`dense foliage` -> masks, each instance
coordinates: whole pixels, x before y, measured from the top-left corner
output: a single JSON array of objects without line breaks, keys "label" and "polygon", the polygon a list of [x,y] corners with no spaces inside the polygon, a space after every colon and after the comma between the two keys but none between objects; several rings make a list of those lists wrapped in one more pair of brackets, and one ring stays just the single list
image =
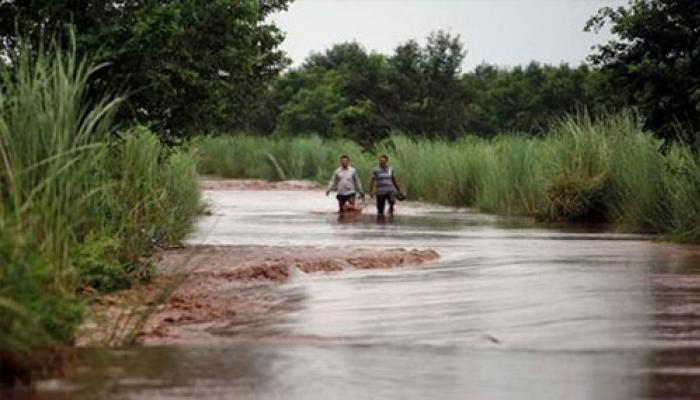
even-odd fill
[{"label": "dense foliage", "polygon": [[122,120],[146,123],[165,137],[181,137],[198,130],[230,130],[244,128],[267,85],[288,63],[279,46],[285,36],[272,24],[265,20],[272,13],[286,8],[290,0],[225,0],[207,1],[197,0],[151,1],[132,0],[121,2],[99,1],[9,1],[0,2],[0,51],[10,58],[16,58],[20,37],[37,47],[47,37],[58,37],[69,43],[67,25],[73,26],[77,36],[77,48],[83,54],[98,55],[100,60],[109,64],[92,78],[97,81],[92,85],[103,91],[130,91],[121,114]]}]

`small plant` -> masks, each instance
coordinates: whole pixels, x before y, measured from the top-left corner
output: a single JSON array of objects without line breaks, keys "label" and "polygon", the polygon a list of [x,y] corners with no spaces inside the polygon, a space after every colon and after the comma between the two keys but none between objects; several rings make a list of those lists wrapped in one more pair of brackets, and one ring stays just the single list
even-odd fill
[{"label": "small plant", "polygon": [[82,287],[89,287],[102,292],[106,292],[129,288],[131,283],[123,265],[119,258],[120,243],[116,238],[102,234],[93,234],[91,232],[77,248],[76,254],[72,258],[74,267],[79,278],[79,285]]}]

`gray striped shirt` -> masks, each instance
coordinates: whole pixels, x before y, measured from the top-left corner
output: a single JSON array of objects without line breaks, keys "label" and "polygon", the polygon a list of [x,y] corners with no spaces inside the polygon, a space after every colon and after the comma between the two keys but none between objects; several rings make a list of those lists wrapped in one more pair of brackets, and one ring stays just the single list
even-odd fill
[{"label": "gray striped shirt", "polygon": [[375,182],[376,192],[379,195],[384,195],[392,193],[396,190],[393,181],[393,170],[391,166],[386,169],[382,169],[381,167],[377,167],[372,170],[372,176]]}]

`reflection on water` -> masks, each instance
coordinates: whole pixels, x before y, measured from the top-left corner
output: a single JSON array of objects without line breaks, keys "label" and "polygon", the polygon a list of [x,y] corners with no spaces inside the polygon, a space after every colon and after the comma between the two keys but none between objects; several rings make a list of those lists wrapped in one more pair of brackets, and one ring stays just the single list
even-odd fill
[{"label": "reflection on water", "polygon": [[219,329],[214,334],[245,338],[234,344],[215,347],[135,348],[108,354],[85,351],[86,362],[65,380],[44,382],[36,393],[20,395],[28,398],[116,399],[199,398],[276,399],[438,398],[471,399],[587,399],[700,398],[700,252],[694,248],[656,243],[646,237],[599,232],[594,228],[546,229],[525,219],[496,217],[472,212],[401,204],[401,214],[386,224],[377,224],[372,214],[339,222],[331,202],[315,192],[218,192],[209,194],[215,212],[201,221],[193,243],[383,247],[434,247],[444,256],[439,263],[391,270],[351,271],[330,275],[299,275],[291,283],[273,288],[296,305],[276,315]]}]

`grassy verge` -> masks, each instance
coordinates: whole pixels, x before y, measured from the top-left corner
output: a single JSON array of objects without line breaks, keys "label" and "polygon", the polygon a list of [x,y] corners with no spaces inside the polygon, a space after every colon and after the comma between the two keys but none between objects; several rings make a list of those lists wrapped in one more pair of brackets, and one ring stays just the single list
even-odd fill
[{"label": "grassy verge", "polygon": [[25,56],[3,71],[0,80],[0,277],[0,368],[4,384],[30,379],[32,373],[72,342],[75,331],[83,316],[83,306],[90,295],[127,287],[136,280],[147,279],[151,269],[146,258],[158,245],[180,239],[187,233],[199,209],[195,161],[190,152],[167,149],[145,127],[116,132],[112,118],[120,102],[119,98],[88,98],[88,79],[95,69],[90,63],[78,60],[74,54],[41,51],[30,58],[31,51],[24,51]]},{"label": "grassy verge", "polygon": [[594,120],[586,116],[570,117],[563,120],[544,136],[535,138],[506,135],[490,140],[467,137],[455,142],[411,139],[397,135],[368,152],[348,141],[323,141],[317,138],[262,138],[243,135],[199,138],[192,143],[201,158],[200,172],[229,178],[310,179],[325,182],[336,165],[338,154],[348,153],[366,181],[377,154],[388,153],[399,177],[411,198],[448,205],[475,207],[487,212],[526,215],[549,221],[591,221],[612,223],[624,230],[662,234],[674,240],[700,243],[700,158],[690,147],[680,143],[666,144],[641,129],[638,119],[632,113],[623,113]]}]

